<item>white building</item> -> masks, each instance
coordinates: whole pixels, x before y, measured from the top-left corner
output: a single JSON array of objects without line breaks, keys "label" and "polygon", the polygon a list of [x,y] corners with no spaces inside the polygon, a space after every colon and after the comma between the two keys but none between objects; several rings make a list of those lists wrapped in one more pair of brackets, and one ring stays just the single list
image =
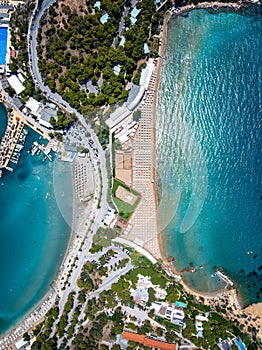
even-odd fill
[{"label": "white building", "polygon": [[159,316],[164,318],[175,324],[182,325],[183,325],[183,321],[185,316],[183,309],[184,308],[178,308],[177,306],[171,305],[165,302],[154,302],[156,303],[152,303],[152,307],[154,310],[156,315],[160,315]]},{"label": "white building", "polygon": [[16,77],[18,76],[13,75],[8,78],[7,77],[8,82],[10,85],[15,91],[18,96],[23,90],[24,92],[25,88],[18,78]]},{"label": "white building", "polygon": [[154,60],[151,57],[148,61],[147,66],[142,70],[140,80],[138,91],[137,91],[135,96],[131,102],[125,103],[120,107],[115,110],[106,121],[111,133],[115,132],[115,130],[121,126],[125,129],[133,120],[132,116],[132,112],[138,105],[141,101],[143,97],[145,92],[149,87],[149,83],[153,72],[155,68]]},{"label": "white building", "polygon": [[40,117],[39,110],[41,106],[41,104],[36,100],[34,98],[30,97],[26,103],[25,105],[32,113],[33,114],[38,117]]},{"label": "white building", "polygon": [[29,345],[29,343],[22,338],[23,339],[21,339],[15,343],[15,348],[18,350],[22,350],[27,349],[27,348]]},{"label": "white building", "polygon": [[197,333],[197,337],[202,338],[204,338],[203,332],[204,330],[203,326],[203,322],[208,322],[208,314],[206,314],[204,315],[200,314],[195,317],[195,325]]}]

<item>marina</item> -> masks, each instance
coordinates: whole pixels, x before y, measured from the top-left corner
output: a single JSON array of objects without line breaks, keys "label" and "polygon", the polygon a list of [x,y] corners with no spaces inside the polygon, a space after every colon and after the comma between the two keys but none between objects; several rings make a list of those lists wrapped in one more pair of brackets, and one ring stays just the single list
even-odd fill
[{"label": "marina", "polygon": [[[11,164],[18,165],[20,158],[20,153],[23,149],[27,138],[28,132],[24,127],[25,125],[24,120],[12,111],[8,113],[8,120],[6,129],[1,141],[0,146],[0,178],[4,175],[3,169],[7,169],[5,170],[12,172],[15,170],[10,166]],[[44,153],[45,157],[52,161],[52,157],[50,153],[52,146],[51,144],[46,146],[38,143],[39,142],[35,141],[32,146],[29,152],[33,155],[38,155],[42,152]]]},{"label": "marina", "polygon": [[[14,164],[18,164],[20,157],[20,151],[22,150],[25,143],[28,131],[24,129],[24,125],[23,121],[19,118],[14,116],[12,112],[9,112],[7,126],[3,137],[2,138],[0,146],[0,169],[6,169],[11,171],[9,166],[9,162]],[[3,174],[3,172],[0,173]]]}]

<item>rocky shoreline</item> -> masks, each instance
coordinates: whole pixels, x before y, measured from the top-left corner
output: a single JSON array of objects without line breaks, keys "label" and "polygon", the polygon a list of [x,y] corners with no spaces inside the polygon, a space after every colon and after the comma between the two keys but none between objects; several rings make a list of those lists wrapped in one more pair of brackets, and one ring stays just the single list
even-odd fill
[{"label": "rocky shoreline", "polygon": [[193,4],[180,7],[173,7],[168,13],[172,16],[177,16],[185,14],[189,12],[190,11],[197,9],[210,9],[216,11],[220,10],[221,9],[230,9],[234,11],[238,11],[249,6],[250,6],[260,2],[258,1],[239,1],[235,3],[230,3],[232,2],[226,3],[220,2],[214,1],[216,2],[202,2],[195,5]]}]

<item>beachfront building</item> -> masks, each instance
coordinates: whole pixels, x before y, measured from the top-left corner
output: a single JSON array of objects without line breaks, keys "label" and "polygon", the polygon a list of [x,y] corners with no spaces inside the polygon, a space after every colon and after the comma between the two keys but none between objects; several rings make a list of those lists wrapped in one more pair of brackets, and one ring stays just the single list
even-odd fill
[{"label": "beachfront building", "polygon": [[129,331],[124,331],[121,338],[125,339],[142,344],[144,346],[156,349],[165,350],[174,350],[178,349],[176,344],[171,344],[159,339],[151,337],[141,334],[134,333]]},{"label": "beachfront building", "polygon": [[50,123],[51,117],[52,119],[53,117],[56,122],[58,119],[57,114],[57,110],[52,108],[44,107],[41,111],[40,113],[39,124],[49,129],[53,129],[53,125]]},{"label": "beachfront building", "polygon": [[133,121],[132,113],[141,101],[145,93],[149,86],[150,79],[155,67],[154,59],[149,58],[146,68],[142,69],[139,86],[134,86],[134,93],[132,90],[133,86],[129,94],[129,97],[126,103],[125,103],[114,111],[106,121],[106,123],[110,130],[110,136],[117,130],[115,129],[122,127],[123,129],[127,128],[128,124]]},{"label": "beachfront building", "polygon": [[154,311],[156,316],[167,319],[169,321],[180,326],[184,325],[183,319],[184,321],[185,314],[183,308],[184,310],[184,308],[175,304],[170,305],[166,302],[155,302],[153,303],[152,303],[151,307]]},{"label": "beachfront building", "polygon": [[22,350],[29,349],[29,345],[30,345],[28,341],[25,341],[23,338],[21,339],[15,343],[15,349],[20,350]]},{"label": "beachfront building", "polygon": [[208,315],[209,315],[208,313],[204,315],[200,314],[195,317],[195,325],[197,333],[196,336],[200,338],[204,338],[203,330],[204,332],[203,322],[208,322]]},{"label": "beachfront building", "polygon": [[33,116],[35,116],[40,125],[46,127],[44,128],[52,129],[53,127],[51,123],[50,124],[51,117],[52,119],[53,117],[56,122],[58,120],[57,113],[57,109],[56,105],[51,103],[44,105],[39,102],[33,98],[31,96],[26,103],[23,111],[26,115],[29,111]]},{"label": "beachfront building", "polygon": [[37,117],[40,117],[41,104],[36,100],[34,98],[30,97],[27,102],[26,101],[25,107],[30,110],[33,115]]}]

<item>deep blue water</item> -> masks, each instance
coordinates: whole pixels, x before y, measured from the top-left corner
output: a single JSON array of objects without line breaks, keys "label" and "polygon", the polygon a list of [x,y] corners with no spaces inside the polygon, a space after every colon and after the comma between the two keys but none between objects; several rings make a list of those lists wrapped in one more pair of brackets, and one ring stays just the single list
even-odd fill
[{"label": "deep blue water", "polygon": [[261,64],[262,60],[261,39],[262,32],[261,17],[257,6],[239,13],[228,13],[222,12],[214,14],[204,10],[197,10],[190,12],[188,17],[172,18],[169,24],[167,46],[163,62],[158,97],[157,128],[157,164],[159,191],[161,193],[160,214],[164,242],[167,255],[174,255],[177,269],[183,271],[193,265],[198,267],[196,273],[184,272],[183,277],[191,287],[201,291],[215,291],[224,287],[220,280],[212,276],[215,266],[220,267],[235,280],[240,291],[243,305],[262,300],[262,228],[261,149]]},{"label": "deep blue water", "polygon": [[5,64],[6,62],[6,58],[7,42],[7,38],[8,28],[4,27],[0,27],[0,64]]},{"label": "deep blue water", "polygon": [[[0,293],[0,334],[16,324],[44,295],[49,289],[50,284],[56,275],[66,250],[70,233],[70,225],[72,218],[72,209],[71,205],[72,199],[71,169],[68,165],[57,160],[50,162],[41,156],[33,156],[27,152],[35,139],[44,144],[44,139],[39,140],[39,135],[30,129],[27,141],[18,165],[10,165],[16,169],[13,173],[5,171],[4,175],[0,182],[0,201],[1,205],[0,220],[0,278],[1,282]],[[63,208],[57,205],[56,199],[64,204]],[[0,108],[0,121],[4,110]]]}]

